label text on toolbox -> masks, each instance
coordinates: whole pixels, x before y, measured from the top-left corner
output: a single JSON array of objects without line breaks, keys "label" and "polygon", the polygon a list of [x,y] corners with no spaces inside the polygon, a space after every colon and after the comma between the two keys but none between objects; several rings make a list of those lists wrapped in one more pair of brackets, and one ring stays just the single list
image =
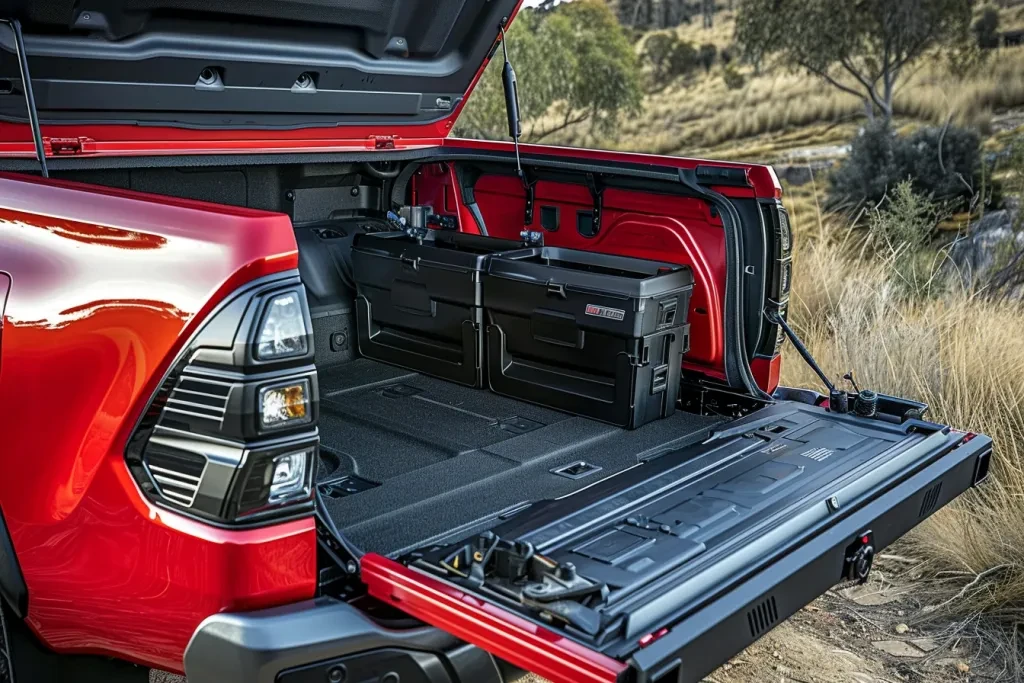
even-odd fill
[{"label": "label text on toolbox", "polygon": [[625,314],[624,310],[605,307],[592,304],[587,304],[585,311],[586,315],[598,317],[620,321],[624,320]]}]

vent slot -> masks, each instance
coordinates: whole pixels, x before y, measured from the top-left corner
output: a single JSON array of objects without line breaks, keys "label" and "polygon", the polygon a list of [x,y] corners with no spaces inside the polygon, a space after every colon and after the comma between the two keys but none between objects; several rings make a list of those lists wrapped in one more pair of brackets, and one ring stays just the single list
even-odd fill
[{"label": "vent slot", "polygon": [[192,453],[170,449],[152,443],[146,450],[144,462],[158,492],[167,499],[187,507],[192,505],[200,486],[207,462],[204,456]]},{"label": "vent slot", "polygon": [[171,392],[164,405],[164,413],[168,426],[194,431],[207,429],[212,425],[220,429],[227,411],[227,406],[232,385],[226,382],[195,376],[185,376]]},{"label": "vent slot", "polygon": [[920,519],[932,513],[936,510],[942,487],[942,482],[940,481],[927,491],[923,497],[919,514]]},{"label": "vent slot", "polygon": [[776,603],[774,596],[770,596],[747,612],[747,617],[751,635],[754,639],[758,638],[772,628],[778,620],[778,613]]}]

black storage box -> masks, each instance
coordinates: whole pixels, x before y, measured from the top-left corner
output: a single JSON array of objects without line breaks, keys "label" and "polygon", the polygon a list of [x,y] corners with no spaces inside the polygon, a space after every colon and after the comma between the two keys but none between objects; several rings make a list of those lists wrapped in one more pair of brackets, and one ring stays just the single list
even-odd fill
[{"label": "black storage box", "polygon": [[426,239],[418,239],[399,232],[358,235],[354,241],[352,259],[357,291],[356,305],[359,349],[363,356],[473,387],[483,387],[483,315],[481,307],[481,277],[489,255],[495,251],[521,249],[519,242],[452,232],[430,232]]},{"label": "black storage box", "polygon": [[631,429],[674,412],[680,384],[682,354],[689,348],[688,308],[693,286],[692,272],[687,266],[551,247],[516,250],[491,257],[484,280],[483,301],[488,320],[487,359],[489,385],[492,391]]}]

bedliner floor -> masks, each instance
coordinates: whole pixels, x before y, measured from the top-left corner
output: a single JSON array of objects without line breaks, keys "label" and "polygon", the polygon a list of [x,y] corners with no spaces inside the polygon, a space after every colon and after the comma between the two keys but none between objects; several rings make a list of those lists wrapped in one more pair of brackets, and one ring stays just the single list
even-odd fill
[{"label": "bedliner floor", "polygon": [[[632,431],[455,384],[377,362],[361,359],[321,372],[320,426],[322,455],[318,477],[329,514],[350,540],[365,550],[394,555],[452,536],[464,535],[532,502],[567,495],[648,459],[701,440],[724,419],[681,412]],[[551,471],[583,460],[595,470],[577,480]],[[358,493],[346,494],[330,484],[356,475]]]}]

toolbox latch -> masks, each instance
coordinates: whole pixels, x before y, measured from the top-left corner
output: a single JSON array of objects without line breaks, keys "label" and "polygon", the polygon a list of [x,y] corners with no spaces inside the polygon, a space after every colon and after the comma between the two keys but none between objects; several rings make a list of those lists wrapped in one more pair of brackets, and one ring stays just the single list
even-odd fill
[{"label": "toolbox latch", "polygon": [[547,285],[547,294],[550,296],[555,296],[563,299],[567,298],[566,288],[565,284],[560,283],[548,282]]},{"label": "toolbox latch", "polygon": [[651,394],[654,394],[663,392],[667,389],[669,369],[669,365],[662,365],[655,368],[653,371],[651,387]]}]

